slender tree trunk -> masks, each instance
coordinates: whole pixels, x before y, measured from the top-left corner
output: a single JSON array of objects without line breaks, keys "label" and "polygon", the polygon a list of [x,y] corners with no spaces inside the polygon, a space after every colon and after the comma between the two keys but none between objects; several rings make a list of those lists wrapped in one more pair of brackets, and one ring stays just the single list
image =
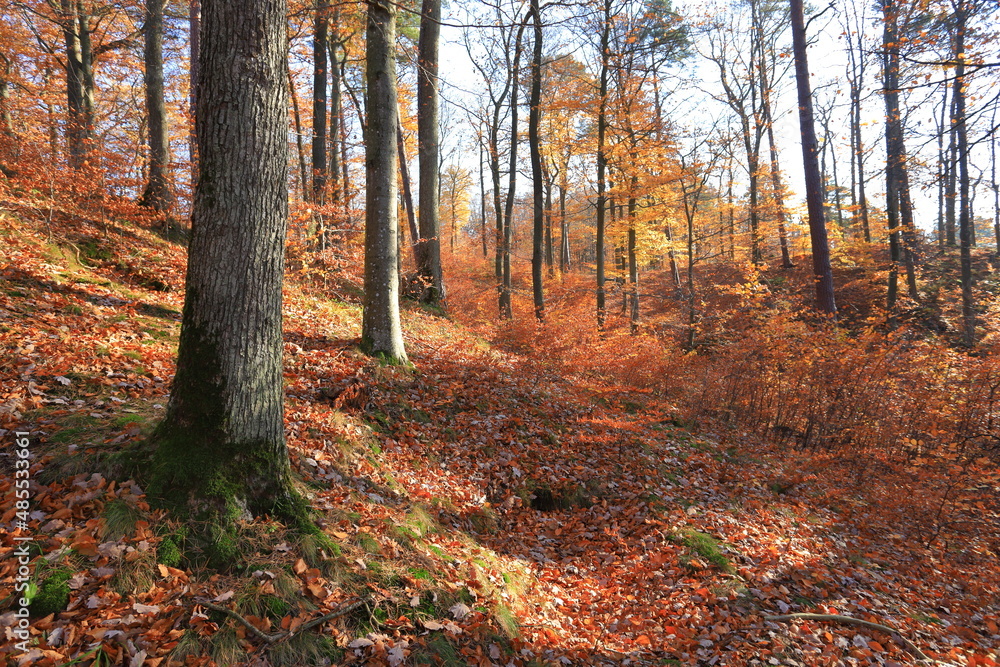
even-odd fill
[{"label": "slender tree trunk", "polygon": [[612,0],[604,0],[600,46],[601,50],[600,60],[601,64],[600,75],[597,126],[597,153],[596,158],[597,174],[596,231],[596,298],[597,324],[599,331],[604,328],[606,316],[605,289],[605,241],[606,187],[606,177],[607,159],[606,150],[608,82],[609,72],[609,47],[612,12]]},{"label": "slender tree trunk", "polygon": [[637,213],[637,201],[635,194],[638,188],[638,177],[633,174],[631,191],[628,201],[628,213],[629,225],[627,235],[627,245],[629,280],[631,293],[630,298],[631,305],[630,312],[630,330],[633,335],[639,332],[640,312],[638,277],[636,217]]},{"label": "slender tree trunk", "polygon": [[399,115],[399,109],[397,105],[396,128],[396,139],[399,162],[400,179],[402,183],[402,198],[404,209],[411,238],[410,248],[414,259],[415,265],[419,266],[420,259],[419,254],[419,246],[422,240],[418,226],[412,193],[411,181],[406,154],[403,130]]},{"label": "slender tree trunk", "polygon": [[538,321],[543,322],[545,318],[543,280],[544,248],[544,183],[542,167],[539,126],[540,118],[542,39],[542,26],[540,14],[540,0],[531,0],[531,12],[533,16],[534,33],[533,38],[533,56],[531,64],[531,78],[529,102],[529,118],[528,133],[533,185],[533,219],[532,274],[533,300],[535,316]]},{"label": "slender tree trunk", "polygon": [[299,183],[302,201],[306,202],[310,201],[310,194],[308,171],[305,155],[301,117],[296,90],[290,66],[286,68],[287,76],[288,88],[290,95],[296,139],[296,143],[299,177]]},{"label": "slender tree trunk", "polygon": [[484,149],[480,142],[479,151],[479,172],[480,194],[481,235],[483,259],[488,259],[487,234],[486,198],[484,165]]},{"label": "slender tree trunk", "polygon": [[[329,36],[328,32],[329,14],[329,0],[317,0],[314,17],[313,36],[313,86],[311,160],[312,168],[312,201],[322,207],[326,202],[328,174],[327,155],[327,125],[328,111],[327,104]],[[326,234],[325,223],[322,212],[316,210],[313,216],[316,224],[315,235],[315,246],[322,251],[326,245]]]},{"label": "slender tree trunk", "polygon": [[441,263],[441,229],[439,209],[439,159],[440,153],[439,122],[438,50],[441,12],[441,0],[423,0],[418,48],[417,87],[417,106],[418,128],[420,235],[416,256],[418,273],[428,286],[424,293],[424,300],[429,303],[440,303],[446,296]]},{"label": "slender tree trunk", "polygon": [[[991,187],[994,194],[994,225],[995,247],[996,249],[995,256],[1000,259],[1000,184],[997,179],[997,137],[995,133],[990,142],[991,170]],[[996,127],[997,107],[994,106],[991,125]]]},{"label": "slender tree trunk", "polygon": [[[789,252],[786,227],[786,216],[783,197],[784,193],[781,180],[776,142],[774,138],[773,119],[770,96],[770,87],[767,74],[765,53],[761,52],[760,57],[760,83],[763,115],[766,126],[769,146],[770,168],[774,200],[777,218],[782,267],[788,269],[794,266],[791,261]],[[762,44],[763,42],[763,29],[759,25],[758,30]]]},{"label": "slender tree trunk", "polygon": [[858,42],[858,49],[854,48],[853,41],[848,34],[849,44],[849,54],[851,62],[850,92],[851,98],[851,133],[852,155],[852,169],[855,175],[857,192],[856,200],[851,203],[856,205],[856,211],[860,216],[865,243],[871,243],[871,235],[868,206],[865,189],[864,145],[861,130],[861,118],[862,114],[861,99],[861,93],[863,86],[865,67],[864,55],[860,52],[861,42],[860,36]]},{"label": "slender tree trunk", "polygon": [[802,0],[790,0],[795,67],[798,96],[800,125],[808,211],[817,303],[819,310],[831,316],[836,316],[836,309],[828,243],[822,203],[822,186],[817,158],[817,146],[813,118],[804,17]]},{"label": "slender tree trunk", "polygon": [[774,192],[775,204],[778,221],[779,242],[782,260],[782,268],[793,268],[795,264],[791,262],[788,243],[786,225],[786,214],[784,204],[784,192],[780,174],[777,148],[774,136],[773,124],[768,95],[764,101],[769,147],[772,185]]},{"label": "slender tree trunk", "polygon": [[199,61],[201,26],[201,0],[190,0],[189,9],[189,111],[190,118],[189,127],[189,155],[191,174],[191,185],[193,190],[198,180],[198,151],[196,125],[196,113],[198,96],[199,76],[198,65]]},{"label": "slender tree trunk", "polygon": [[727,172],[728,176],[727,183],[728,232],[730,244],[729,256],[731,261],[735,259],[735,201],[733,189],[734,183],[734,179],[732,159],[729,159],[727,166]]},{"label": "slender tree trunk", "polygon": [[90,159],[92,152],[95,128],[95,87],[93,67],[93,58],[92,35],[90,21],[90,15],[85,6],[84,0],[77,0],[77,33],[79,42],[80,64],[80,70],[82,82],[82,108],[83,138],[85,155]]},{"label": "slender tree trunk", "polygon": [[936,178],[938,193],[938,204],[936,233],[939,252],[944,250],[946,243],[946,227],[944,214],[945,206],[945,194],[946,190],[945,181],[947,172],[944,139],[946,132],[946,121],[948,108],[949,92],[948,86],[943,86],[940,118],[936,118],[937,128],[938,160],[936,166]]},{"label": "slender tree trunk", "polygon": [[162,43],[163,39],[163,0],[146,0],[146,21],[144,31],[145,98],[149,129],[149,178],[139,203],[160,212],[169,210],[173,201],[169,180],[169,134],[164,92]]},{"label": "slender tree trunk", "polygon": [[369,0],[366,35],[366,79],[368,84],[366,94],[367,121],[365,131],[366,171],[365,280],[362,332],[362,347],[367,353],[381,357],[392,363],[407,363],[407,357],[403,342],[399,308],[397,189],[397,85],[395,52],[396,34],[396,6],[388,0]]},{"label": "slender tree trunk", "polygon": [[[957,246],[956,229],[957,177],[957,166],[958,160],[956,136],[955,130],[957,126],[956,107],[957,99],[953,94],[951,104],[949,139],[948,155],[945,165],[946,172],[945,217],[946,245],[952,247]],[[952,89],[957,90],[957,86]]]},{"label": "slender tree trunk", "polygon": [[973,222],[970,204],[968,158],[967,120],[966,116],[965,69],[966,54],[965,43],[968,5],[966,0],[952,0],[953,13],[955,22],[955,82],[954,86],[955,108],[955,142],[957,147],[959,190],[959,223],[963,333],[963,344],[969,348],[975,346],[975,307],[973,295],[973,284],[971,250],[973,243]]},{"label": "slender tree trunk", "polygon": [[158,445],[151,470],[150,495],[202,525],[211,525],[213,565],[230,565],[237,552],[233,544],[236,520],[267,514],[304,521],[305,506],[293,491],[283,421],[282,328],[282,287],[287,216],[287,118],[285,2],[269,0],[239,5],[219,0],[205,0],[197,123],[202,174],[195,192],[185,298],[176,372],[166,417],[152,439]]},{"label": "slender tree trunk", "polygon": [[[890,219],[890,234],[902,232],[901,249],[907,276],[908,292],[913,299],[918,300],[915,272],[915,236],[913,232],[912,206],[910,201],[905,148],[899,101],[899,77],[898,8],[889,0],[883,0],[885,60],[884,73],[885,85],[887,172],[887,197],[893,192],[894,205],[899,213],[897,226]],[[892,188],[888,183],[892,180]]]},{"label": "slender tree trunk", "polygon": [[526,23],[521,21],[515,41],[513,64],[510,74],[511,78],[510,102],[511,116],[511,145],[509,153],[508,178],[508,185],[505,203],[503,232],[502,273],[502,283],[500,299],[501,318],[512,319],[512,286],[510,261],[513,227],[513,210],[516,194],[517,154],[518,141],[519,75],[523,33]]},{"label": "slender tree trunk", "polygon": [[[566,215],[566,200],[568,187],[566,175],[564,171],[561,175],[561,181],[559,195],[560,235],[560,272],[565,273],[571,269],[571,259],[569,237],[569,222]],[[998,244],[998,254],[1000,254],[1000,244]]]},{"label": "slender tree trunk", "polygon": [[546,161],[542,160],[542,170],[545,194],[544,210],[545,218],[545,264],[549,278],[555,278],[553,235],[553,215],[552,192],[554,185],[554,179],[547,165]]},{"label": "slender tree trunk", "polygon": [[[342,202],[342,182],[339,137],[342,124],[342,99],[339,58],[337,52],[340,39],[338,26],[339,20],[339,9],[333,8],[328,27],[327,41],[328,63],[327,69],[330,82],[329,117],[326,150],[328,154],[329,179],[328,188],[335,220]],[[326,248],[328,241],[325,235],[321,240],[321,250]],[[343,222],[334,222],[335,228]]]}]

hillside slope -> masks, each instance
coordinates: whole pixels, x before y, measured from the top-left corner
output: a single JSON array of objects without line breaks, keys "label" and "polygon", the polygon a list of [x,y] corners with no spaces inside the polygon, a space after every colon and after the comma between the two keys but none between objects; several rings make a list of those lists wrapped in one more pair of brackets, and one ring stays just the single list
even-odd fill
[{"label": "hillside slope", "polygon": [[[651,392],[609,386],[592,377],[570,376],[538,355],[502,351],[436,313],[408,307],[403,319],[413,368],[382,368],[356,351],[360,306],[316,285],[290,278],[286,290],[286,424],[292,462],[330,541],[297,537],[272,521],[243,526],[242,561],[223,573],[204,569],[186,546],[184,529],[145,502],[141,472],[112,456],[142,438],[164,413],[182,304],[183,250],[127,219],[109,225],[66,214],[53,234],[38,211],[10,206],[0,224],[7,250],[0,272],[0,408],[5,529],[17,522],[14,431],[30,432],[31,509],[26,531],[6,530],[0,540],[0,604],[9,640],[2,651],[10,663],[43,665],[560,664],[822,665],[912,664],[918,652],[950,664],[996,665],[1000,640],[1000,529],[994,504],[953,508],[910,469],[876,471],[816,453],[777,449],[735,432],[688,432],[671,407]],[[17,536],[31,538],[32,614],[27,653],[17,649]],[[768,620],[768,616],[799,612],[842,615],[896,628],[911,644],[868,626],[828,620]],[[944,540],[933,532],[943,510],[954,523]]]}]

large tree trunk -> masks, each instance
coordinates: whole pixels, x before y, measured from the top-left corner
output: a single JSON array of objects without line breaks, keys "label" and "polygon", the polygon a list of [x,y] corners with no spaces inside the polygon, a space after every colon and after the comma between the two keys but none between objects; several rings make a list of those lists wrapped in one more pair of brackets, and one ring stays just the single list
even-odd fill
[{"label": "large tree trunk", "polygon": [[805,182],[817,302],[818,310],[835,317],[836,310],[828,241],[823,208],[821,175],[819,170],[807,57],[807,47],[803,9],[803,0],[790,0],[794,53]]},{"label": "large tree trunk", "polygon": [[224,565],[236,554],[231,532],[234,520],[267,514],[300,519],[305,513],[292,488],[283,425],[282,324],[282,287],[287,216],[287,112],[285,3],[281,0],[262,0],[238,5],[221,0],[206,0],[203,13],[205,39],[200,59],[202,77],[197,118],[201,162],[200,177],[195,193],[185,299],[176,375],[166,417],[157,430],[151,494],[198,522],[208,522],[217,562]]},{"label": "large tree trunk", "polygon": [[418,49],[417,84],[418,149],[419,163],[419,230],[420,238],[417,248],[417,272],[429,288],[423,292],[426,303],[438,303],[446,297],[441,264],[441,228],[439,208],[439,157],[440,153],[439,118],[438,48],[439,42],[441,10],[441,0],[423,0]]},{"label": "large tree trunk", "polygon": [[163,60],[162,48],[163,36],[163,8],[164,0],[146,0],[146,21],[144,31],[145,98],[148,121],[149,161],[149,175],[148,182],[140,199],[140,204],[161,212],[169,209],[173,200],[169,179],[169,134],[164,91]]},{"label": "large tree trunk", "polygon": [[544,306],[543,275],[544,253],[544,184],[539,130],[540,118],[542,42],[542,27],[540,13],[540,0],[531,0],[531,10],[534,25],[533,46],[533,56],[531,64],[531,77],[529,101],[529,118],[528,135],[533,184],[532,284],[534,312],[537,320],[541,322],[545,319]]},{"label": "large tree trunk", "polygon": [[362,347],[367,353],[381,357],[391,363],[407,363],[407,357],[403,343],[399,307],[397,190],[397,89],[395,52],[396,30],[396,6],[387,0],[371,0],[368,4],[366,72],[368,86],[366,100],[368,115],[365,133],[367,187],[366,192],[365,264],[364,306],[362,328]]}]

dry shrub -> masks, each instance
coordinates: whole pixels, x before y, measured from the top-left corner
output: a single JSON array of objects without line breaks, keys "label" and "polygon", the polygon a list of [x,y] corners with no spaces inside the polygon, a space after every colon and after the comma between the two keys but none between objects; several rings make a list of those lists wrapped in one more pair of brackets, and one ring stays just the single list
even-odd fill
[{"label": "dry shrub", "polygon": [[[561,375],[595,380],[625,389],[650,391],[668,399],[691,421],[727,425],[785,445],[818,450],[855,461],[863,469],[871,459],[911,459],[943,450],[973,458],[985,455],[1000,457],[1000,359],[988,353],[973,357],[942,342],[915,324],[889,333],[881,326],[834,328],[807,312],[795,312],[789,305],[799,288],[781,290],[730,267],[702,269],[702,294],[706,304],[699,315],[698,348],[686,354],[680,345],[687,324],[683,299],[645,299],[640,335],[630,335],[627,320],[620,315],[620,292],[609,292],[606,331],[596,331],[592,275],[581,272],[546,281],[546,323],[540,324],[533,319],[528,275],[513,286],[514,321],[498,323],[492,264],[475,260],[453,264],[449,281],[451,313],[502,349],[531,354],[532,363],[542,363]],[[871,277],[852,275],[858,302],[870,303]],[[668,281],[649,277],[645,289],[662,295],[671,291]],[[982,348],[993,346],[988,336]]]}]

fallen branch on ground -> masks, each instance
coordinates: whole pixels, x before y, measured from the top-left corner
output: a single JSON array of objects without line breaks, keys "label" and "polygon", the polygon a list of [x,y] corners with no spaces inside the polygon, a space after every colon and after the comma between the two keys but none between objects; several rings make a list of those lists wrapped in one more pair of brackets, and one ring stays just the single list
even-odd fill
[{"label": "fallen branch on ground", "polygon": [[269,644],[275,643],[299,633],[305,632],[312,628],[335,618],[349,613],[364,605],[364,600],[360,598],[348,603],[329,613],[305,623],[295,631],[283,631],[272,634],[268,634],[257,627],[236,611],[215,604],[203,599],[195,600],[200,604],[210,609],[230,616],[249,630],[260,639]]},{"label": "fallen branch on ground", "polygon": [[763,617],[768,621],[781,621],[804,620],[823,621],[856,625],[885,633],[893,637],[909,652],[920,661],[934,662],[913,643],[901,635],[899,631],[884,625],[852,617],[833,614],[793,613],[784,615],[768,616]]}]

